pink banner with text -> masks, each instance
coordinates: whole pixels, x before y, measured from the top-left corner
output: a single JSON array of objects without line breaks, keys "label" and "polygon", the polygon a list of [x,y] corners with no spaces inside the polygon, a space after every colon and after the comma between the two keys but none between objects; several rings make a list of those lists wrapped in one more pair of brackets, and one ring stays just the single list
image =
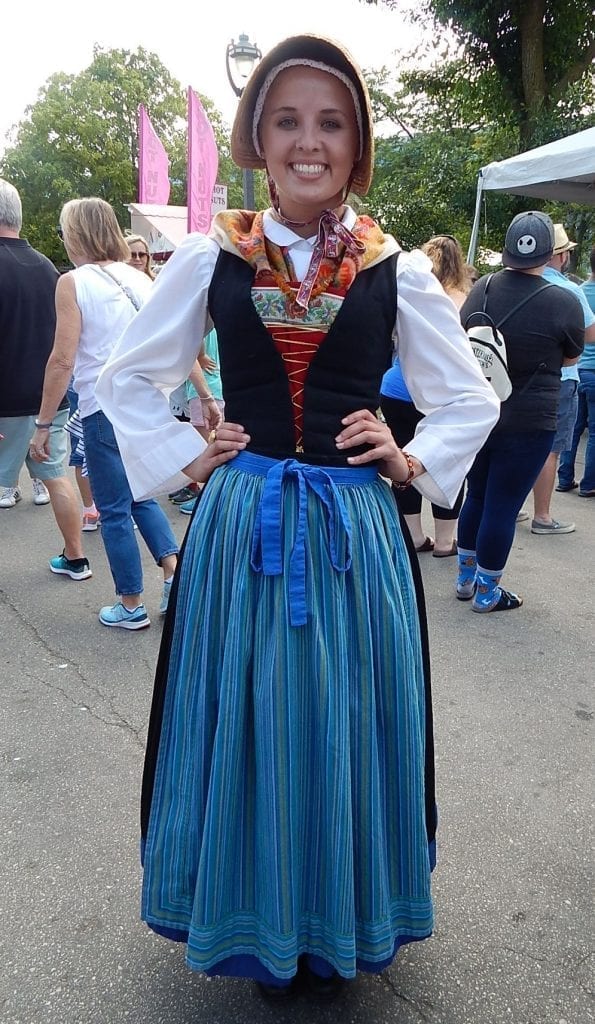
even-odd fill
[{"label": "pink banner with text", "polygon": [[188,150],[187,189],[188,231],[207,233],[210,226],[212,214],[211,207],[213,191],[218,171],[218,152],[213,129],[199,99],[189,86],[188,91]]},{"label": "pink banner with text", "polygon": [[139,203],[167,205],[170,192],[169,169],[169,162],[166,151],[154,130],[143,104],[139,108],[139,176],[138,199]]}]

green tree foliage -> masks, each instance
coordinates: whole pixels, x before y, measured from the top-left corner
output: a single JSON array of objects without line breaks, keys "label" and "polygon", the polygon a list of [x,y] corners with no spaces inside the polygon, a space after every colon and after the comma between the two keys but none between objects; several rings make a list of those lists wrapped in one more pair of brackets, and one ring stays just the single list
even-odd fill
[{"label": "green tree foliage", "polygon": [[[477,176],[480,166],[595,124],[595,89],[591,66],[595,33],[590,0],[522,0],[513,3],[457,2],[451,0],[423,0],[411,15],[417,23],[433,29],[431,42],[399,57],[399,83],[396,91],[386,68],[369,76],[376,118],[391,135],[379,142],[377,170],[369,200],[370,208],[380,214],[405,245],[418,244],[434,232],[451,232],[467,244],[473,217]],[[516,212],[530,205],[547,208],[557,220],[563,220],[583,247],[576,250],[579,257],[587,250],[594,228],[593,210],[499,194],[490,194],[482,224],[481,246],[500,250],[507,223]],[[403,1],[384,0],[385,4],[403,17]]]},{"label": "green tree foliage", "polygon": [[464,46],[467,57],[479,71],[496,69],[509,114],[518,126],[523,150],[548,140],[568,105],[569,90],[588,76],[592,82],[592,64],[595,57],[595,22],[592,0],[490,0],[426,0],[420,11],[434,18],[437,24],[452,29]]},{"label": "green tree foliage", "polygon": [[[495,153],[510,150],[515,136],[506,120],[488,124],[485,108],[471,94],[476,85],[470,79],[468,66],[462,57],[441,55],[440,64],[449,63],[449,76],[439,80],[435,74],[427,81],[428,71],[423,70],[424,56],[419,50],[399,61],[400,77],[398,89],[391,88],[388,69],[367,74],[376,122],[381,124],[384,137],[377,139],[374,183],[367,201],[369,208],[407,249],[420,245],[435,233],[454,234],[465,247],[468,243],[474,211],[478,168],[498,157]],[[502,224],[520,207],[509,197],[497,197],[490,209],[490,228],[481,243],[489,248],[500,248]],[[489,95],[495,85],[484,78],[480,90]]]},{"label": "green tree foliage", "polygon": [[[37,102],[26,111],[25,119],[17,126],[14,143],[6,152],[0,165],[0,175],[11,181],[21,193],[24,211],[24,233],[34,245],[59,264],[64,261],[64,252],[55,231],[61,206],[71,198],[94,195],[104,198],[114,206],[122,227],[130,225],[127,205],[137,200],[138,152],[137,110],[140,103],[144,103],[156,131],[168,152],[172,185],[170,203],[184,206],[186,197],[186,95],[179,82],[172,77],[156,55],[140,48],[133,52],[95,47],[91,65],[78,75],[53,74],[41,89]],[[228,134],[218,112],[209,99],[201,95],[201,101],[213,125],[218,145],[220,162],[219,181],[228,184],[230,201],[240,205],[241,176],[230,159]]]}]

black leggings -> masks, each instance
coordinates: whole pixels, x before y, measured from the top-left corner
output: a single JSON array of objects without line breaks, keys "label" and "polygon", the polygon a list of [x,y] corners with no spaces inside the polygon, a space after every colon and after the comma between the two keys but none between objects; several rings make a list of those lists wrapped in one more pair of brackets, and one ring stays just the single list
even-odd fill
[{"label": "black leggings", "polygon": [[[402,449],[414,438],[416,426],[423,417],[417,410],[412,402],[381,396],[381,410],[397,444]],[[398,490],[393,485],[393,493],[403,515],[421,514],[422,502],[422,494],[414,487],[409,487],[405,490]],[[441,520],[450,521],[458,519],[464,496],[464,483],[451,510],[431,503],[432,513],[435,520]]]}]

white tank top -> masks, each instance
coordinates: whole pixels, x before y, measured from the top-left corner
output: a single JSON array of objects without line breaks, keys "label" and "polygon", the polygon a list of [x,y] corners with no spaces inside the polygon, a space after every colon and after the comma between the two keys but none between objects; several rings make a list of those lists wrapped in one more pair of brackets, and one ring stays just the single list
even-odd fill
[{"label": "white tank top", "polygon": [[89,416],[100,408],[95,396],[95,386],[99,375],[117,341],[136,312],[135,306],[118,282],[131,292],[138,307],[142,306],[150,293],[152,282],[148,276],[124,263],[107,264],[108,275],[99,265],[86,264],[71,271],[75,286],[77,304],[81,312],[82,326],[74,367],[74,385],[79,397],[79,409],[82,417]]}]

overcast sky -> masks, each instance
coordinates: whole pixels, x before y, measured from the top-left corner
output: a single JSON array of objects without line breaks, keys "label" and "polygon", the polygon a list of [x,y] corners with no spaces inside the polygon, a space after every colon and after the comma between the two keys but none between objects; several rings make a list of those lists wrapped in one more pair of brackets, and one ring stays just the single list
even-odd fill
[{"label": "overcast sky", "polygon": [[[371,68],[395,63],[394,53],[414,45],[417,31],[405,19],[381,6],[372,6],[353,0],[291,0],[286,4],[277,0],[201,0],[170,2],[162,0],[99,0],[58,0],[54,4],[43,0],[5,0],[2,16],[3,43],[0,61],[0,153],[6,146],[5,133],[23,117],[26,106],[36,101],[38,90],[54,72],[77,73],[90,64],[94,42],[109,48],[136,49],[139,45],[155,53],[184,88],[188,85],[212,99],[230,124],[237,104],[225,72],[225,52],[228,42],[244,31],[264,52],[286,35],[310,31],[334,37],[346,45],[362,66]],[[411,8],[411,0],[402,0],[402,9]]]}]

